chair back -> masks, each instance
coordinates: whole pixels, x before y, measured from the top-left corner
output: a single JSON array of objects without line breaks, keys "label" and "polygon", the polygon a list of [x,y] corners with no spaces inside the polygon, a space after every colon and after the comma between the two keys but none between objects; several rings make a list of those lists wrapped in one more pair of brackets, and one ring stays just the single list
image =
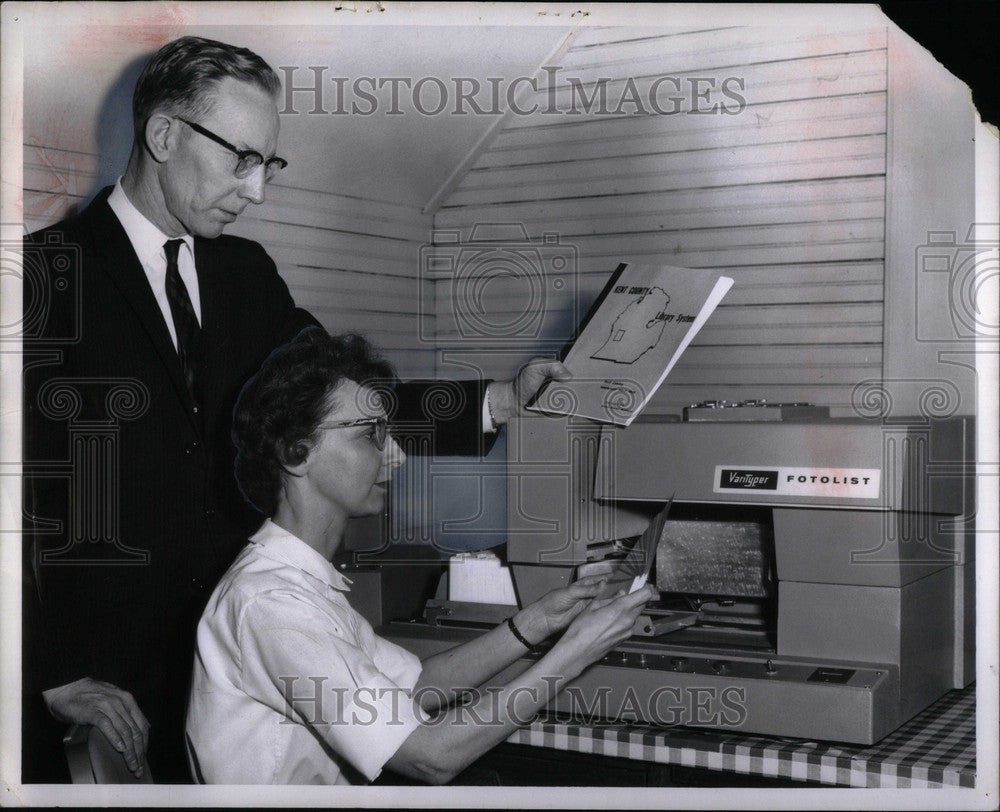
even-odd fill
[{"label": "chair back", "polygon": [[143,775],[138,779],[128,768],[122,756],[114,747],[99,728],[89,725],[72,725],[63,740],[72,783],[77,784],[150,784],[154,783],[148,764],[143,764]]}]

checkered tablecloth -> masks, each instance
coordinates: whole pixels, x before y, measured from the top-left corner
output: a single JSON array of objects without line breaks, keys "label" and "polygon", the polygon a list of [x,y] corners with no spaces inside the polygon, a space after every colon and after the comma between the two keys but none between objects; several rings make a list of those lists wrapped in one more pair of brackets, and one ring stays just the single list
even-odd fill
[{"label": "checkered tablecloth", "polygon": [[566,722],[554,717],[538,717],[531,725],[512,734],[508,742],[661,763],[851,787],[888,788],[973,787],[975,782],[975,686],[949,693],[874,746],[856,746],[685,728],[663,729],[623,723]]}]

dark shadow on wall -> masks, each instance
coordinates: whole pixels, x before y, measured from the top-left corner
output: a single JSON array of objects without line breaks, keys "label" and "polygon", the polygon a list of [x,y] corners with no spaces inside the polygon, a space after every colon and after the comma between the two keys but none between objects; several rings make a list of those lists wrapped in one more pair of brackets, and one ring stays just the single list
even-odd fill
[{"label": "dark shadow on wall", "polygon": [[107,91],[100,108],[96,124],[97,161],[96,174],[92,185],[81,202],[81,207],[88,205],[101,189],[115,183],[125,170],[133,142],[132,97],[138,77],[154,52],[149,53],[130,62]]}]

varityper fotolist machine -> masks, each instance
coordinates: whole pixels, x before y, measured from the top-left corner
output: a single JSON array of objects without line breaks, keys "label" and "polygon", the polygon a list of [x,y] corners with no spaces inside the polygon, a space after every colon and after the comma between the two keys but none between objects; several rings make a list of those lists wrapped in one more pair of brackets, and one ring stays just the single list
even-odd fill
[{"label": "varityper fotolist machine", "polygon": [[[684,420],[647,418],[621,429],[567,418],[529,417],[511,422],[508,437],[508,563],[521,607],[586,573],[613,565],[670,497],[674,502],[657,546],[651,577],[661,596],[647,607],[632,637],[582,674],[554,703],[555,710],[659,724],[729,727],[747,733],[870,744],[876,742],[951,689],[967,686],[974,678],[974,479],[972,475],[973,426],[970,418],[891,421],[829,418],[817,407],[710,404],[686,409]],[[422,656],[456,644],[516,611],[512,606],[451,600],[443,586],[417,622],[388,624],[382,632]],[[536,652],[515,667],[525,668]]]}]

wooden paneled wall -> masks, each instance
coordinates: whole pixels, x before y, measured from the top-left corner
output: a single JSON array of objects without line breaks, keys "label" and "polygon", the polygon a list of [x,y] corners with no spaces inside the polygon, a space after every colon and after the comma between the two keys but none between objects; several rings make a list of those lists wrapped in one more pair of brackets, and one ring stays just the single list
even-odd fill
[{"label": "wooden paneled wall", "polygon": [[[245,213],[230,232],[260,241],[274,259],[297,304],[309,310],[331,332],[360,332],[378,345],[404,378],[434,377],[434,345],[421,343],[421,281],[417,272],[419,248],[430,237],[430,216],[420,214],[416,207],[277,186],[268,190],[268,203]],[[423,335],[433,338],[433,307],[427,307]],[[423,299],[434,294],[425,285]]]},{"label": "wooden paneled wall", "polygon": [[[251,207],[226,232],[260,241],[276,263],[297,304],[310,310],[331,332],[360,331],[378,344],[404,378],[434,377],[434,348],[419,341],[420,283],[417,267],[419,248],[429,238],[431,217],[420,214],[416,207],[271,184],[264,205]],[[53,223],[93,196],[98,156],[26,143],[24,149],[25,227],[31,231]],[[433,338],[433,307],[426,307],[424,334]]]},{"label": "wooden paneled wall", "polygon": [[[849,413],[854,384],[881,376],[883,324],[887,66],[885,29],[823,34],[768,27],[669,32],[618,28],[582,29],[562,59],[554,98],[543,89],[518,103],[522,111],[538,105],[535,114],[509,116],[435,214],[434,226],[450,240],[456,231],[466,241],[475,225],[506,223],[523,226],[534,246],[544,246],[543,234],[576,251],[576,278],[557,289],[546,283],[554,272],[542,258],[543,280],[537,287],[502,271],[479,285],[482,296],[473,303],[457,301],[448,279],[436,280],[439,340],[457,345],[455,307],[486,305],[493,324],[517,323],[517,315],[541,300],[547,313],[533,340],[524,332],[508,344],[522,348],[521,356],[552,349],[566,339],[620,261],[714,268],[736,279],[734,287],[648,407],[650,413],[676,412],[686,404],[710,398],[805,401],[832,406],[835,413]],[[499,353],[496,335],[460,342],[491,377],[512,373],[519,353]],[[656,114],[647,100],[650,87],[664,75],[678,82],[657,85],[659,107],[677,114]],[[603,79],[607,111],[585,111],[584,97],[592,99]],[[692,99],[691,86],[695,77],[705,97]],[[692,113],[692,104],[702,111],[719,104],[716,114]],[[626,100],[635,88],[643,108]],[[581,84],[575,91],[566,80],[571,76]]]}]

